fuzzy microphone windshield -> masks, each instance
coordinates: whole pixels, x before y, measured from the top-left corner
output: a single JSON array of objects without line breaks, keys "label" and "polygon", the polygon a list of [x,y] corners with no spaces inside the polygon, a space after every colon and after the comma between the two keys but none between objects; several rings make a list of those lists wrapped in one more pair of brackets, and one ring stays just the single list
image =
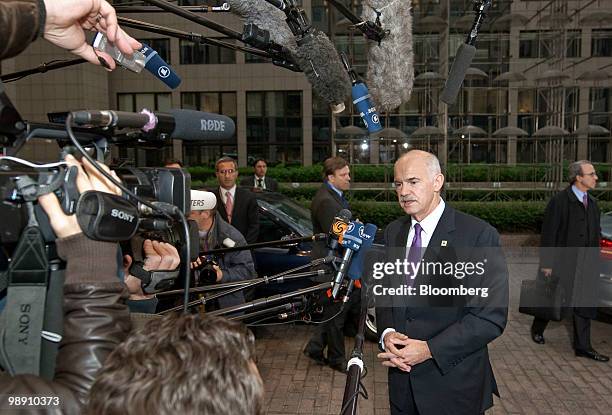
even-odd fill
[{"label": "fuzzy microphone windshield", "polygon": [[345,109],[344,102],[351,92],[351,83],[348,74],[344,69],[337,51],[327,36],[323,33],[317,30],[312,30],[311,32],[299,40],[296,56],[296,61],[305,74],[312,86],[315,92],[331,106],[334,113],[342,112]]},{"label": "fuzzy microphone windshield", "polygon": [[297,47],[295,38],[285,21],[285,13],[263,0],[227,0],[230,6],[231,11],[245,19],[247,23],[253,23],[261,29],[268,31],[270,34],[270,39],[276,43],[281,45],[288,49],[293,54],[295,54]]},{"label": "fuzzy microphone windshield", "polygon": [[362,20],[377,21],[377,10],[380,14],[380,21],[383,28],[390,33],[378,44],[370,43],[369,48],[367,81],[371,95],[379,111],[391,111],[409,100],[414,82],[413,48],[412,39],[412,17],[410,11],[410,0],[363,0]]}]

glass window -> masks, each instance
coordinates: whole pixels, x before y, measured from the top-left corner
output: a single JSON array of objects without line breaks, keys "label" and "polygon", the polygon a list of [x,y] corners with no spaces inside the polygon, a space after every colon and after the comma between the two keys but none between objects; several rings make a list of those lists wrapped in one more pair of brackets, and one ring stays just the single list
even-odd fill
[{"label": "glass window", "polygon": [[566,53],[566,57],[581,57],[581,30],[567,30]]},{"label": "glass window", "polygon": [[612,29],[593,29],[592,34],[592,56],[599,57],[612,57]]},{"label": "glass window", "polygon": [[[206,44],[196,43],[184,40],[180,40],[180,64],[236,64],[236,54],[234,50],[218,46]],[[233,39],[223,38],[216,38],[217,40],[221,40],[227,43],[235,43]]]},{"label": "glass window", "polygon": [[521,31],[519,37],[519,58],[534,58],[538,57],[538,39],[537,32],[531,31]]},{"label": "glass window", "polygon": [[137,40],[141,41],[140,42],[149,46],[158,53],[161,58],[167,63],[169,64],[171,63],[170,48],[170,38],[164,38],[142,39],[141,38]]},{"label": "glass window", "polygon": [[172,108],[171,95],[170,93],[122,93],[117,95],[117,105],[119,110],[123,111],[138,112],[145,108],[150,110],[163,111]]},{"label": "glass window", "polygon": [[518,113],[531,113],[535,112],[535,89],[521,89],[518,93]]},{"label": "glass window", "polygon": [[282,162],[286,163],[301,162],[303,140],[302,115],[302,91],[268,91],[266,92],[247,92],[247,132],[248,154],[264,157],[271,162]]}]

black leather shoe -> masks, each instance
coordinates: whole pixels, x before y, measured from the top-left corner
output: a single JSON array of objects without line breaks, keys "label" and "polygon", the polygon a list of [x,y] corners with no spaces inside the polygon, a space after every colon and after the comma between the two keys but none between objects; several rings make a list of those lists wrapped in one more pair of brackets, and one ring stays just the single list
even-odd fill
[{"label": "black leather shoe", "polygon": [[327,365],[327,360],[322,354],[320,355],[312,353],[305,349],[303,352],[304,355],[313,360],[319,365],[323,365],[321,366]]},{"label": "black leather shoe", "polygon": [[534,330],[531,330],[531,337],[534,342],[538,344],[545,344],[545,340],[543,334],[535,332]]},{"label": "black leather shoe", "polygon": [[576,349],[574,354],[578,357],[585,357],[596,361],[603,362],[607,362],[609,361],[609,357],[601,354],[596,351],[592,349],[587,351],[580,350]]}]

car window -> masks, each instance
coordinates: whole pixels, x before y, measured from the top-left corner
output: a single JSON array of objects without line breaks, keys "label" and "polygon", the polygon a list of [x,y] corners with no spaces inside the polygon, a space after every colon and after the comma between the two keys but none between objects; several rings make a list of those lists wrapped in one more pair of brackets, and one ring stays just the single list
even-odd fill
[{"label": "car window", "polygon": [[264,242],[275,241],[280,240],[284,236],[290,234],[290,231],[281,226],[274,221],[266,214],[260,214],[259,219],[259,234],[257,242]]},{"label": "car window", "polygon": [[258,202],[261,207],[271,212],[277,217],[294,225],[302,236],[312,235],[312,225],[309,211],[298,204],[288,199],[284,199],[268,200],[258,199]]}]

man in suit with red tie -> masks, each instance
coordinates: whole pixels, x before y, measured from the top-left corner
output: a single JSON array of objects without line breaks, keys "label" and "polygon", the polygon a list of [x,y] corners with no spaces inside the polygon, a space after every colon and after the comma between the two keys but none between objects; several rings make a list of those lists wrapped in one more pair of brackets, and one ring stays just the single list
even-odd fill
[{"label": "man in suit with red tie", "polygon": [[220,187],[214,190],[213,192],[217,198],[219,208],[218,211],[223,219],[237,229],[245,238],[248,244],[252,244],[257,242],[259,231],[258,206],[255,198],[249,190],[236,186],[236,182],[238,177],[238,167],[235,159],[228,157],[222,157],[216,163],[216,174]]},{"label": "man in suit with red tie", "polygon": [[[400,205],[407,214],[388,225],[385,232],[384,268],[399,261],[419,268],[404,268],[381,277],[382,286],[404,290],[385,295],[375,289],[377,325],[383,365],[389,367],[388,378],[391,414],[479,415],[493,405],[493,394],[499,394],[489,358],[487,345],[503,333],[507,320],[508,292],[508,276],[506,264],[499,247],[499,236],[496,230],[484,221],[457,211],[445,204],[440,195],[444,182],[438,159],[432,154],[418,150],[412,150],[403,155],[395,164],[394,182]],[[468,288],[481,295],[450,294]],[[480,265],[482,274],[475,271]],[[475,272],[466,275],[468,268]]]}]

